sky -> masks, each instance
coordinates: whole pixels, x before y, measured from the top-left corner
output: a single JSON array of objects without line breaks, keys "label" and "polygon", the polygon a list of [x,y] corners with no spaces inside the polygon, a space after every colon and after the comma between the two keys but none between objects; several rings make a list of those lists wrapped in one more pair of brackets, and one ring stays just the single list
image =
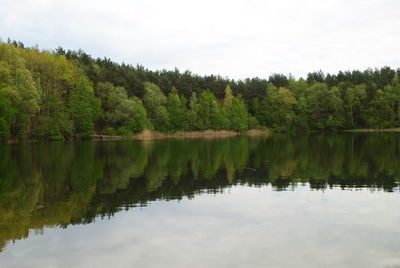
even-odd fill
[{"label": "sky", "polygon": [[117,0],[111,1],[95,0],[0,0],[0,37],[5,42],[7,38],[20,41],[29,46],[37,45],[43,49],[53,49],[61,46],[66,49],[81,49],[95,57],[106,57],[117,62],[135,65],[139,64],[152,70],[169,69],[189,70],[193,73],[204,75],[212,74],[237,79],[252,77],[268,78],[273,73],[291,74],[298,78],[306,76],[308,72],[320,70],[331,73],[347,70],[373,68],[387,66],[394,68],[400,67],[400,0],[326,0],[322,1],[308,0],[281,0],[277,1],[259,0],[204,0],[200,1],[182,0]]}]

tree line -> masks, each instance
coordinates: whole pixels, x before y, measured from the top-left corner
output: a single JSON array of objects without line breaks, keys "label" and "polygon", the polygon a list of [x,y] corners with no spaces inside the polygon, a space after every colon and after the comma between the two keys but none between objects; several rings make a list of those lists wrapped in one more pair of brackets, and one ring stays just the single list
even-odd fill
[{"label": "tree line", "polygon": [[256,78],[240,80],[234,80],[215,75],[203,76],[193,74],[189,71],[181,72],[177,69],[172,70],[151,71],[143,67],[116,63],[107,58],[94,58],[82,51],[65,50],[60,47],[52,51],[40,50],[36,47],[26,47],[23,43],[9,40],[0,44],[0,138],[21,137],[61,139],[77,136],[87,137],[95,133],[115,135],[129,135],[147,128],[162,132],[173,132],[210,129],[243,131],[252,128],[268,128],[279,131],[325,130],[330,131],[355,128],[387,128],[400,126],[400,69],[394,70],[388,67],[373,70],[340,72],[336,74],[325,74],[321,71],[308,74],[306,78],[295,79],[292,75],[273,74],[267,79]]}]

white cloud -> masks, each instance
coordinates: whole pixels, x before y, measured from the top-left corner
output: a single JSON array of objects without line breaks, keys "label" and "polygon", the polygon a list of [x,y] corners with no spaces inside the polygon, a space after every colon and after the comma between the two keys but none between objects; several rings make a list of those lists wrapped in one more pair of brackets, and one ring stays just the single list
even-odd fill
[{"label": "white cloud", "polygon": [[330,72],[349,69],[360,69],[379,67],[386,65],[398,67],[400,60],[398,51],[400,22],[400,2],[393,0],[336,1],[284,0],[277,1],[245,0],[225,1],[187,1],[179,0],[163,1],[159,0],[147,1],[56,1],[0,0],[0,35],[4,40],[8,37],[21,41],[29,45],[37,44],[43,48],[55,48],[59,46],[72,49],[83,49],[90,54],[101,57],[107,56],[116,61],[129,63],[135,65],[139,63],[151,69],[173,69],[175,66],[182,70],[189,69],[195,73],[204,74],[218,74],[235,78],[252,77],[256,76],[267,77],[272,73],[291,73],[297,76],[304,76],[307,72],[321,69]]}]

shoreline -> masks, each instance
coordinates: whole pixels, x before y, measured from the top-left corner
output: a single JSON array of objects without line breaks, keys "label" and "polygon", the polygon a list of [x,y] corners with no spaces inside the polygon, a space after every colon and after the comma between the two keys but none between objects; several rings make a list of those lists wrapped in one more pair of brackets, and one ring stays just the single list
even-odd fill
[{"label": "shoreline", "polygon": [[118,140],[131,139],[144,140],[163,139],[167,138],[184,139],[209,139],[224,138],[233,137],[241,135],[245,135],[253,137],[258,136],[268,136],[273,132],[267,129],[261,130],[256,129],[252,129],[247,131],[241,132],[229,130],[216,130],[194,131],[188,131],[173,133],[163,133],[147,130],[137,133],[131,136],[121,136],[99,135],[92,135],[92,140],[103,140],[101,141],[110,140]]},{"label": "shoreline", "polygon": [[371,128],[359,129],[355,129],[343,130],[340,132],[362,132],[360,133],[367,132],[400,132],[400,127],[398,128],[391,128],[375,129]]},{"label": "shoreline", "polygon": [[[165,133],[148,130],[147,129],[129,136],[113,135],[107,135],[97,134],[90,136],[87,140],[101,141],[124,140],[150,140],[170,138],[177,139],[209,139],[228,138],[243,135],[251,137],[269,136],[274,132],[269,129],[251,129],[243,132],[230,130],[214,130],[192,131],[185,131],[173,133]],[[340,130],[337,132],[357,133],[392,132],[400,132],[400,127],[398,128],[372,129],[364,128],[366,129],[354,129]],[[52,141],[47,139],[34,139],[26,138],[22,139],[14,138],[10,138],[0,143],[7,144],[14,144],[24,142]],[[80,140],[84,138],[73,137],[72,138],[60,141],[73,140]]]},{"label": "shoreline", "polygon": [[[250,137],[264,136],[268,136],[272,134],[272,131],[268,129],[253,129],[241,132],[237,131],[229,130],[215,130],[193,131],[186,131],[174,133],[164,133],[148,130],[147,129],[129,136],[114,135],[110,135],[94,134],[87,138],[76,137],[72,137],[69,139],[58,140],[60,141],[83,140],[103,141],[122,140],[150,140],[170,138],[179,139],[210,139],[225,138],[234,137],[242,135],[246,135]],[[36,142],[46,142],[53,141],[50,139],[38,139],[24,138],[20,139],[16,138],[10,138],[3,141],[3,143],[0,139],[0,144],[15,144],[29,142],[27,143]]]}]

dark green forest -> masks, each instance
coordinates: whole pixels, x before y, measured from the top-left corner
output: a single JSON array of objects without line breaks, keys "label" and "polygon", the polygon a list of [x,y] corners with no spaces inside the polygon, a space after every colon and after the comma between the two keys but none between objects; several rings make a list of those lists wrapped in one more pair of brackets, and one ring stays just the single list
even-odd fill
[{"label": "dark green forest", "polygon": [[389,67],[374,69],[346,71],[335,74],[326,74],[321,71],[309,73],[306,78],[296,78],[279,74],[271,74],[268,79],[257,78],[234,80],[215,75],[200,76],[187,71],[172,70],[151,71],[139,65],[119,64],[107,58],[94,58],[82,51],[66,50],[60,47],[52,51],[41,50],[36,47],[26,47],[23,43],[9,40],[0,44],[0,138],[13,137],[43,139],[64,139],[76,136],[88,137],[94,134],[119,135],[131,135],[144,129],[148,129],[163,132],[174,132],[213,129],[242,131],[255,128],[266,128],[278,131],[304,131],[308,130],[331,131],[360,128],[388,128],[400,126],[400,69],[394,70]]}]

